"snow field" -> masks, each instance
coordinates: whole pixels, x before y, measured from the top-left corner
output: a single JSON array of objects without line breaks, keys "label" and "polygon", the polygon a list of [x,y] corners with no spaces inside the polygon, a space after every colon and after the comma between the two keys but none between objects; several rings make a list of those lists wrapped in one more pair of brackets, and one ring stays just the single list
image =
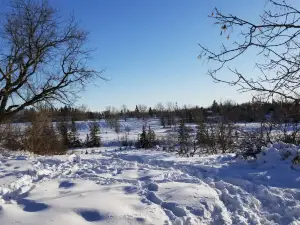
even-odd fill
[{"label": "snow field", "polygon": [[[87,149],[89,155],[82,154],[86,149],[73,150],[74,154],[68,155],[46,157],[31,155],[27,153],[0,151],[0,224],[19,224],[23,225],[48,224],[76,224],[80,225],[91,224],[122,224],[195,225],[199,224],[222,225],[240,224],[245,225],[251,224],[270,225],[276,224],[289,225],[300,225],[300,166],[292,163],[293,159],[300,154],[299,147],[282,143],[277,143],[266,147],[256,160],[248,161],[238,158],[234,154],[205,156],[189,158],[180,158],[174,154],[153,150],[120,150],[114,146],[109,147],[95,148],[95,153],[91,154],[92,149]],[[121,122],[121,132],[125,132],[125,127],[129,125],[131,138],[136,138],[144,121],[129,120]],[[100,121],[102,139],[108,143],[118,139],[115,132],[109,129],[104,121]],[[147,121],[158,135],[164,135],[169,131],[160,127],[158,119]],[[84,138],[88,129],[88,123],[77,123],[80,135]]]},{"label": "snow field", "polygon": [[[299,170],[293,169],[288,159],[281,160],[282,151],[289,151],[297,153],[297,147],[280,143],[269,147],[255,162],[246,162],[239,159],[234,159],[233,155],[186,158],[180,158],[174,155],[158,151],[143,150],[121,151],[105,151],[101,148],[102,154],[79,155],[46,157],[14,154],[2,154],[0,163],[1,179],[0,195],[1,201],[0,220],[8,224],[15,222],[23,224],[36,224],[41,221],[46,224],[60,224],[70,222],[74,224],[230,224],[299,224],[300,218],[300,177]],[[13,165],[19,165],[17,170],[12,172]],[[280,152],[275,156],[274,151]]]}]

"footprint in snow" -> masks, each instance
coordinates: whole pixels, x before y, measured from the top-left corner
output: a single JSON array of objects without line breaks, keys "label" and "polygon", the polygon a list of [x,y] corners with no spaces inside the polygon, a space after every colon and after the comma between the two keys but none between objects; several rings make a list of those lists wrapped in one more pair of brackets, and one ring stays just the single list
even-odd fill
[{"label": "footprint in snow", "polygon": [[88,222],[95,222],[102,221],[108,218],[108,216],[100,213],[98,210],[94,209],[86,209],[78,208],[80,209],[75,209],[74,212],[76,213]]},{"label": "footprint in snow", "polygon": [[140,222],[144,223],[145,221],[145,219],[141,217],[137,217],[134,219],[138,222]]},{"label": "footprint in snow", "polygon": [[67,180],[63,181],[61,181],[59,185],[59,188],[63,188],[66,189],[71,188],[75,186],[75,183],[71,182]]},{"label": "footprint in snow", "polygon": [[132,194],[137,193],[139,189],[135,186],[127,186],[123,188],[123,189],[126,194]]},{"label": "footprint in snow", "polygon": [[169,202],[164,202],[152,191],[150,191],[146,196],[147,200],[151,201],[151,202],[161,206],[164,209],[171,211],[175,216],[179,217],[183,217],[187,215],[187,213],[184,208],[182,208],[175,203]]},{"label": "footprint in snow", "polygon": [[169,210],[172,211],[173,214],[178,217],[183,217],[187,215],[186,211],[183,208],[179,207],[176,203],[168,202],[162,202],[161,206],[163,206],[161,207]]},{"label": "footprint in snow", "polygon": [[158,198],[154,192],[150,191],[147,195],[146,198],[150,201],[156,204],[160,205],[162,202],[162,201],[159,197]]},{"label": "footprint in snow", "polygon": [[47,204],[36,202],[32,200],[26,199],[21,199],[16,202],[20,205],[23,205],[24,206],[23,211],[28,212],[37,212],[45,210],[49,208],[49,206]]},{"label": "footprint in snow", "polygon": [[199,209],[188,206],[185,208],[191,212],[189,213],[191,213],[196,216],[204,216],[204,210],[200,208]]},{"label": "footprint in snow", "polygon": [[158,185],[155,183],[149,183],[148,186],[148,190],[151,191],[158,191]]}]

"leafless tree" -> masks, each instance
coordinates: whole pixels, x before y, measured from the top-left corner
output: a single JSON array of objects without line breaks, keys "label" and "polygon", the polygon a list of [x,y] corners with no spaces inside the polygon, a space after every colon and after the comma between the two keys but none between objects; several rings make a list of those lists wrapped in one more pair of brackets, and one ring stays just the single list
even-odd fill
[{"label": "leafless tree", "polygon": [[111,112],[114,117],[118,117],[119,113],[118,109],[115,107],[111,107]]},{"label": "leafless tree", "polygon": [[128,108],[125,104],[123,104],[120,109],[120,111],[123,115],[125,122],[127,120]]},{"label": "leafless tree", "polygon": [[144,121],[145,119],[148,107],[147,106],[142,104],[138,104],[137,106],[140,116],[141,114]]},{"label": "leafless tree", "polygon": [[167,116],[168,117],[167,120],[167,124],[171,127],[172,125],[176,125],[174,113],[175,112],[177,108],[175,103],[169,101],[169,102],[166,103],[166,108],[168,113]]},{"label": "leafless tree", "polygon": [[120,109],[121,112],[126,113],[127,113],[128,109],[128,107],[124,104],[123,104]]},{"label": "leafless tree", "polygon": [[111,129],[113,129],[119,121],[119,112],[115,107],[111,106],[107,106],[106,108],[105,115],[106,113],[105,118],[105,119],[107,123],[108,124],[109,124]]},{"label": "leafless tree", "polygon": [[[208,72],[211,77],[217,82],[224,82],[234,86],[238,86],[240,91],[244,92],[253,91],[259,93],[266,99],[282,96],[286,99],[289,99],[298,102],[300,95],[299,89],[300,85],[299,73],[300,69],[300,60],[299,49],[300,43],[299,39],[300,31],[300,9],[297,10],[296,1],[288,0],[267,0],[263,12],[260,16],[260,22],[256,23],[232,14],[224,14],[217,9],[214,10],[210,16],[221,29],[221,33],[226,39],[227,44],[222,43],[221,47],[219,51],[213,51],[201,44],[202,52],[198,57],[213,61],[215,67],[211,68]],[[260,74],[251,77],[247,76],[235,68],[229,68],[236,76],[236,80],[226,80],[218,76],[218,72],[223,68],[228,66],[233,61],[248,53],[255,54],[260,63],[254,63]]]},{"label": "leafless tree", "polygon": [[80,28],[72,15],[68,20],[61,19],[56,10],[45,1],[31,0],[12,0],[8,6],[9,7],[1,17],[0,34],[0,122],[27,107],[34,105],[40,102],[54,102],[69,103],[76,99],[78,92],[83,89],[88,82],[97,77],[103,78],[100,71],[95,70],[88,67],[87,63],[91,55],[91,50],[86,48],[87,32]]},{"label": "leafless tree", "polygon": [[[155,109],[159,114],[160,119],[163,121],[164,124],[164,120],[163,115],[165,113],[163,113],[165,109],[163,104],[160,102],[156,104],[154,108],[155,108]],[[165,126],[165,125],[166,124],[162,125]]]},{"label": "leafless tree", "polygon": [[164,107],[162,103],[160,102],[156,104],[155,109],[160,112],[164,111],[165,108]]},{"label": "leafless tree", "polygon": [[140,113],[146,113],[148,108],[147,106],[142,104],[138,104],[137,106]]},{"label": "leafless tree", "polygon": [[166,103],[166,107],[169,113],[170,112],[171,112],[175,110],[175,106],[176,104],[172,102],[168,102]]}]

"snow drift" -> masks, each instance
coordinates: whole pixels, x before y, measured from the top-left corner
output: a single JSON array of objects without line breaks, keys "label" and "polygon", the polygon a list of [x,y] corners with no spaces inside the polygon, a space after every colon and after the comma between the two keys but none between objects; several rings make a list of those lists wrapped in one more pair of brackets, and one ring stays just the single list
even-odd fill
[{"label": "snow drift", "polygon": [[22,224],[104,224],[218,224],[288,224],[295,225],[300,223],[300,175],[299,166],[295,160],[299,154],[299,147],[282,143],[276,143],[265,148],[255,159],[246,161],[236,157],[232,154],[224,155],[216,155],[188,158],[181,158],[173,154],[152,150],[115,151],[112,149],[98,148],[94,154],[82,155],[78,152],[68,156],[34,156],[24,153],[10,153],[0,154],[0,218],[1,224],[17,223]]}]

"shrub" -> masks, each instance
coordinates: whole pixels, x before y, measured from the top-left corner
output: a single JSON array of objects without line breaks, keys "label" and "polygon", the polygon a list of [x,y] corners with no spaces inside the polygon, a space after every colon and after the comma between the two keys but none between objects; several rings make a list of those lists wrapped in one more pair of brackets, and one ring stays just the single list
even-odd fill
[{"label": "shrub", "polygon": [[274,128],[274,124],[267,122],[261,122],[259,128],[251,130],[252,131],[246,131],[240,130],[240,137],[238,145],[238,148],[240,152],[238,154],[245,158],[252,158],[252,157],[256,158],[256,155],[262,151],[263,147],[267,147],[268,145],[273,143],[271,139],[271,134]]},{"label": "shrub", "polygon": [[51,118],[44,113],[38,113],[33,120],[30,126],[25,130],[23,138],[23,144],[24,150],[38,154],[44,155],[63,154],[67,151],[67,146],[64,145],[62,137],[56,132],[52,124]]},{"label": "shrub", "polygon": [[[234,151],[235,147],[234,142],[234,137],[233,133],[236,128],[232,123],[225,121],[218,121],[220,122],[214,124],[212,123],[205,123],[201,122],[198,124],[196,136],[195,146],[194,148],[198,147],[200,152],[199,153],[213,154],[230,152]],[[194,151],[193,155],[195,153],[195,149]]]},{"label": "shrub", "polygon": [[121,138],[121,146],[128,147],[129,146],[129,142],[127,133],[124,133],[126,134],[122,137]]},{"label": "shrub", "polygon": [[22,139],[22,132],[20,128],[13,125],[11,122],[7,121],[7,123],[3,124],[1,124],[1,128],[0,133],[1,133],[0,142],[3,147],[10,150],[23,150]]},{"label": "shrub", "polygon": [[192,140],[191,139],[190,130],[186,127],[183,118],[180,122],[180,125],[178,131],[178,136],[179,152],[177,152],[181,155],[187,155],[191,149]]},{"label": "shrub", "polygon": [[152,148],[156,145],[156,136],[154,130],[151,129],[149,125],[148,131],[147,129],[146,131],[146,127],[147,126],[143,125],[142,132],[139,136],[138,142],[136,144],[136,148],[143,148],[147,149]]},{"label": "shrub", "polygon": [[88,147],[100,147],[101,145],[100,131],[100,127],[98,123],[96,122],[92,122],[89,127],[90,131],[90,132],[89,136],[86,137],[89,137]]},{"label": "shrub", "polygon": [[68,138],[67,136],[68,146],[71,148],[77,148],[82,147],[82,144],[79,138],[78,132],[77,130],[76,123],[73,117],[72,119],[70,128],[70,132],[68,132]]}]

